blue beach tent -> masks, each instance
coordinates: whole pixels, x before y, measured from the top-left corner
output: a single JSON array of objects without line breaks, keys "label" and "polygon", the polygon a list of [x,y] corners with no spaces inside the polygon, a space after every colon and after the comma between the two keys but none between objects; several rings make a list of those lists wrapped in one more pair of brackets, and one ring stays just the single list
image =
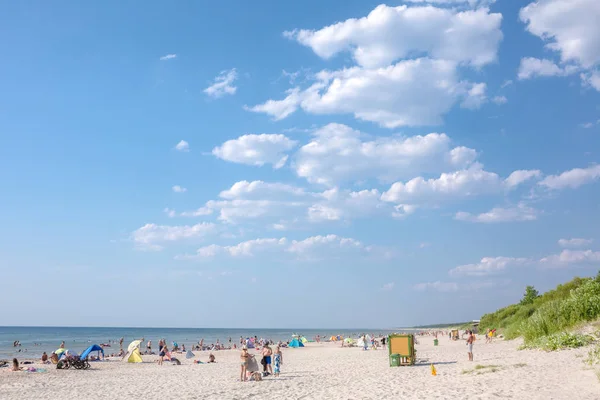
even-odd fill
[{"label": "blue beach tent", "polygon": [[87,358],[92,351],[96,351],[101,352],[104,357],[104,352],[102,347],[96,344],[94,344],[86,349],[80,356],[81,359],[83,359]]},{"label": "blue beach tent", "polygon": [[304,345],[300,340],[299,342],[298,338],[293,338],[293,340],[289,343],[288,347],[298,348],[299,347],[304,347]]}]

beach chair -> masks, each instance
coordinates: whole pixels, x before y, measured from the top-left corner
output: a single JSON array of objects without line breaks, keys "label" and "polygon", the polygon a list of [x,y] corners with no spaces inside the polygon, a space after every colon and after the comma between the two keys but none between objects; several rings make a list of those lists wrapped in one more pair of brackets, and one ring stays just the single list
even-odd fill
[{"label": "beach chair", "polygon": [[391,366],[407,366],[414,365],[416,360],[416,352],[414,346],[415,342],[413,334],[406,334],[404,335],[392,335],[388,336],[389,361]]}]

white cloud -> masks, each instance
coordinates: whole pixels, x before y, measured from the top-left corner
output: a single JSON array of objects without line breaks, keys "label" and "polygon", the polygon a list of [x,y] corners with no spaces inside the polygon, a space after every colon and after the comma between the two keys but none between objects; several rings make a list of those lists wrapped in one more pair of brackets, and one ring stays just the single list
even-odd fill
[{"label": "white cloud", "polygon": [[537,77],[566,76],[577,72],[577,68],[573,66],[560,67],[550,60],[546,59],[539,59],[530,57],[526,57],[521,60],[518,73],[518,79],[523,80]]},{"label": "white cloud", "polygon": [[166,208],[163,210],[167,215],[168,217],[172,218],[176,216],[176,211],[172,209],[168,208]]},{"label": "white cloud", "polygon": [[593,242],[593,239],[576,238],[573,238],[569,239],[560,239],[558,242],[559,246],[564,247],[581,247],[589,245]]},{"label": "white cloud", "polygon": [[323,221],[336,221],[341,219],[342,215],[342,210],[330,207],[320,204],[315,204],[310,206],[308,210],[308,214],[309,220],[316,222]]},{"label": "white cloud", "polygon": [[504,88],[509,86],[513,84],[513,81],[511,80],[505,80],[501,86],[501,88]]},{"label": "white cloud", "polygon": [[245,110],[254,112],[265,113],[270,116],[275,120],[281,120],[295,112],[298,108],[302,100],[302,95],[299,88],[293,88],[286,91],[287,96],[282,100],[267,100],[265,103],[250,107],[248,106],[244,106]]},{"label": "white cloud", "polygon": [[187,192],[187,188],[182,187],[178,185],[176,185],[172,187],[173,192],[178,193],[183,193]]},{"label": "white cloud", "polygon": [[434,58],[480,66],[496,61],[498,45],[502,38],[500,27],[502,15],[497,13],[493,14],[486,8],[461,12],[451,9],[444,9],[432,7],[409,7],[404,5],[395,7],[379,5],[365,17],[358,19],[354,18],[325,27],[319,30],[297,30],[285,33],[285,35],[312,49],[320,57],[327,59],[341,52],[350,51],[358,64],[367,68],[376,68],[390,65],[396,60],[407,58],[414,54],[428,53]]},{"label": "white cloud", "polygon": [[443,199],[462,197],[468,197],[485,194],[501,192],[503,186],[502,181],[497,174],[483,170],[481,165],[477,164],[468,169],[456,171],[451,173],[442,173],[439,178],[425,179],[421,177],[414,178],[405,183],[397,182],[391,185],[390,189],[382,194],[382,200],[390,202],[405,204],[417,204],[421,203],[434,204]]},{"label": "white cloud", "polygon": [[188,142],[184,140],[181,140],[175,147],[176,150],[183,152],[189,152],[190,149],[189,146]]},{"label": "white cloud", "polygon": [[508,99],[504,96],[495,96],[492,100],[495,104],[500,105],[506,104],[508,101]]},{"label": "white cloud", "polygon": [[300,148],[295,156],[293,166],[298,176],[305,178],[310,182],[332,186],[342,182],[367,180],[375,178],[384,182],[388,182],[420,173],[434,173],[449,169],[462,168],[471,164],[477,157],[477,151],[464,147],[451,148],[451,141],[445,134],[431,133],[424,136],[398,137],[371,137],[344,125],[331,123],[315,131],[310,142]]},{"label": "white cloud", "polygon": [[541,0],[531,3],[520,10],[520,18],[527,26],[528,31],[544,40],[548,49],[559,52],[562,63],[575,62],[586,68],[591,67],[600,63],[600,26],[598,22],[600,18],[600,3],[596,0]]},{"label": "white cloud", "polygon": [[573,250],[565,249],[561,253],[547,256],[539,259],[529,258],[497,257],[485,257],[478,263],[459,266],[450,270],[449,275],[484,276],[504,272],[509,268],[529,266],[535,266],[543,268],[554,268],[571,266],[600,264],[600,252],[589,250]]},{"label": "white cloud", "polygon": [[[600,65],[600,26],[598,22],[600,18],[600,3],[596,0],[541,0],[531,3],[520,10],[520,18],[526,25],[527,30],[540,38],[545,42],[548,49],[558,52],[562,64],[573,63],[589,72],[582,73],[582,80],[600,90],[600,75],[593,69]],[[595,74],[599,81],[593,80]]]},{"label": "white cloud", "polygon": [[540,261],[541,266],[550,268],[555,267],[566,267],[574,265],[600,264],[600,252],[589,250],[571,250],[565,249],[559,254],[542,258]]},{"label": "white cloud", "polygon": [[600,165],[593,165],[586,168],[577,168],[564,172],[559,175],[551,175],[542,180],[539,184],[548,188],[557,190],[561,189],[570,188],[574,189],[597,180],[600,178]]},{"label": "white cloud", "polygon": [[531,260],[524,258],[500,257],[483,257],[479,263],[463,265],[455,268],[449,271],[450,275],[458,275],[481,276],[488,275],[506,270],[509,267],[522,266],[531,263]]},{"label": "white cloud", "polygon": [[206,88],[203,92],[208,95],[215,98],[219,98],[225,95],[232,95],[236,93],[237,87],[233,85],[238,76],[236,69],[232,68],[233,69],[222,71],[214,80],[213,84]]},{"label": "white cloud", "polygon": [[233,140],[229,140],[212,150],[213,155],[227,161],[249,165],[260,166],[267,164],[272,164],[275,169],[280,168],[285,165],[288,157],[285,153],[292,149],[296,146],[297,142],[281,134],[247,134]]},{"label": "white cloud", "polygon": [[509,176],[505,181],[506,186],[509,188],[513,188],[531,179],[538,178],[542,175],[540,170],[517,170],[512,172]]},{"label": "white cloud", "polygon": [[592,71],[594,72],[586,73],[582,73],[580,76],[582,80],[584,85],[587,85],[592,87],[598,91],[600,91],[600,71]]},{"label": "white cloud", "polygon": [[300,108],[309,113],[318,114],[351,114],[362,120],[374,122],[389,128],[440,124],[443,116],[457,103],[466,108],[477,108],[487,100],[485,83],[472,83],[460,76],[464,67],[477,69],[496,60],[498,47],[502,37],[500,26],[502,16],[485,8],[461,11],[453,8],[417,7],[380,5],[363,18],[354,18],[315,30],[297,30],[285,32],[285,36],[311,48],[319,56],[327,59],[344,52],[350,51],[357,65],[334,71],[323,70],[313,76],[314,83],[306,89],[295,87],[289,89],[284,100],[269,100],[262,104],[245,108],[251,111],[266,113],[276,119],[283,119]]},{"label": "white cloud", "polygon": [[168,54],[164,56],[161,56],[160,59],[161,61],[165,61],[173,59],[174,59],[178,56],[175,54]]},{"label": "white cloud", "polygon": [[485,84],[473,83],[460,79],[456,62],[421,58],[419,59],[401,61],[393,65],[376,69],[365,69],[357,66],[336,71],[322,71],[316,75],[317,82],[304,91],[299,88],[290,89],[283,100],[271,100],[253,107],[245,107],[250,111],[266,113],[276,119],[283,119],[300,108],[311,114],[353,114],[357,119],[374,122],[384,127],[393,128],[404,126],[435,125],[442,123],[442,115],[448,112],[458,101],[462,101],[462,106],[466,108],[478,108],[485,100]]},{"label": "white cloud", "polygon": [[492,4],[497,0],[403,0],[407,3],[426,3],[442,5],[453,5],[451,6],[463,4],[465,3],[472,7],[488,6]]},{"label": "white cloud", "polygon": [[178,241],[184,239],[201,238],[215,231],[215,224],[203,222],[192,226],[169,226],[150,223],[143,226],[134,231],[131,236],[137,247],[147,250],[162,250],[161,243]]},{"label": "white cloud", "polygon": [[285,238],[264,238],[245,241],[232,246],[209,245],[198,249],[194,255],[182,255],[175,257],[180,260],[191,259],[209,259],[221,255],[232,257],[250,257],[267,252],[276,253],[289,259],[289,253],[293,254],[297,259],[308,260],[325,259],[323,258],[333,259],[360,254],[367,255],[372,251],[372,248],[364,245],[360,242],[354,239],[341,237],[336,235],[331,234],[324,236],[313,236],[300,241],[296,240],[290,241]]},{"label": "white cloud", "polygon": [[433,282],[419,283],[414,285],[414,289],[419,291],[432,290],[443,292],[455,292],[459,290],[459,284],[454,282],[448,282],[437,281]]},{"label": "white cloud", "polygon": [[537,219],[537,211],[523,204],[519,204],[518,206],[505,208],[497,207],[487,212],[476,215],[466,212],[459,212],[455,215],[455,219],[465,221],[483,223],[494,223],[520,221],[532,221]]},{"label": "white cloud", "polygon": [[219,196],[225,199],[261,199],[267,197],[271,199],[283,196],[287,197],[291,196],[304,196],[309,194],[304,189],[294,186],[277,182],[272,183],[261,181],[254,181],[250,182],[246,181],[240,181],[233,184],[230,189],[222,191]]},{"label": "white cloud", "polygon": [[383,291],[390,291],[394,289],[395,284],[394,282],[391,282],[384,284],[381,289]]},{"label": "white cloud", "polygon": [[595,124],[591,122],[586,122],[588,123],[583,123],[579,125],[580,127],[585,129],[589,129],[596,125],[597,124]]}]

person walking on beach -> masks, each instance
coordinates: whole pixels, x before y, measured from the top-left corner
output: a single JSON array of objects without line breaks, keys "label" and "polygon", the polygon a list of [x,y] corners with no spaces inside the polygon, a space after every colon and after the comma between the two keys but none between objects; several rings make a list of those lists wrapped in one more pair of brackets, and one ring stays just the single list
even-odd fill
[{"label": "person walking on beach", "polygon": [[120,349],[124,348],[123,347],[123,345],[124,337],[121,337],[119,341]]},{"label": "person walking on beach", "polygon": [[275,377],[279,377],[280,373],[280,368],[283,363],[283,356],[281,350],[279,346],[277,346],[273,354],[274,372],[273,370],[274,374]]},{"label": "person walking on beach", "polygon": [[473,345],[474,339],[475,339],[473,334],[472,331],[468,331],[467,343],[468,351],[468,355],[469,361],[473,361]]}]

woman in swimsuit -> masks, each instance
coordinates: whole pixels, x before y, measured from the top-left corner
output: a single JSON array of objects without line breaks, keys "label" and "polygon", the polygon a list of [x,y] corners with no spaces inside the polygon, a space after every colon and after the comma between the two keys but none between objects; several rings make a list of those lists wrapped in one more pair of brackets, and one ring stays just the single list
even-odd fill
[{"label": "woman in swimsuit", "polygon": [[252,358],[252,355],[248,353],[247,347],[243,345],[242,350],[240,357],[241,361],[241,371],[240,380],[242,381],[246,381],[247,379],[246,374],[246,370],[248,365],[248,361],[251,356]]}]

